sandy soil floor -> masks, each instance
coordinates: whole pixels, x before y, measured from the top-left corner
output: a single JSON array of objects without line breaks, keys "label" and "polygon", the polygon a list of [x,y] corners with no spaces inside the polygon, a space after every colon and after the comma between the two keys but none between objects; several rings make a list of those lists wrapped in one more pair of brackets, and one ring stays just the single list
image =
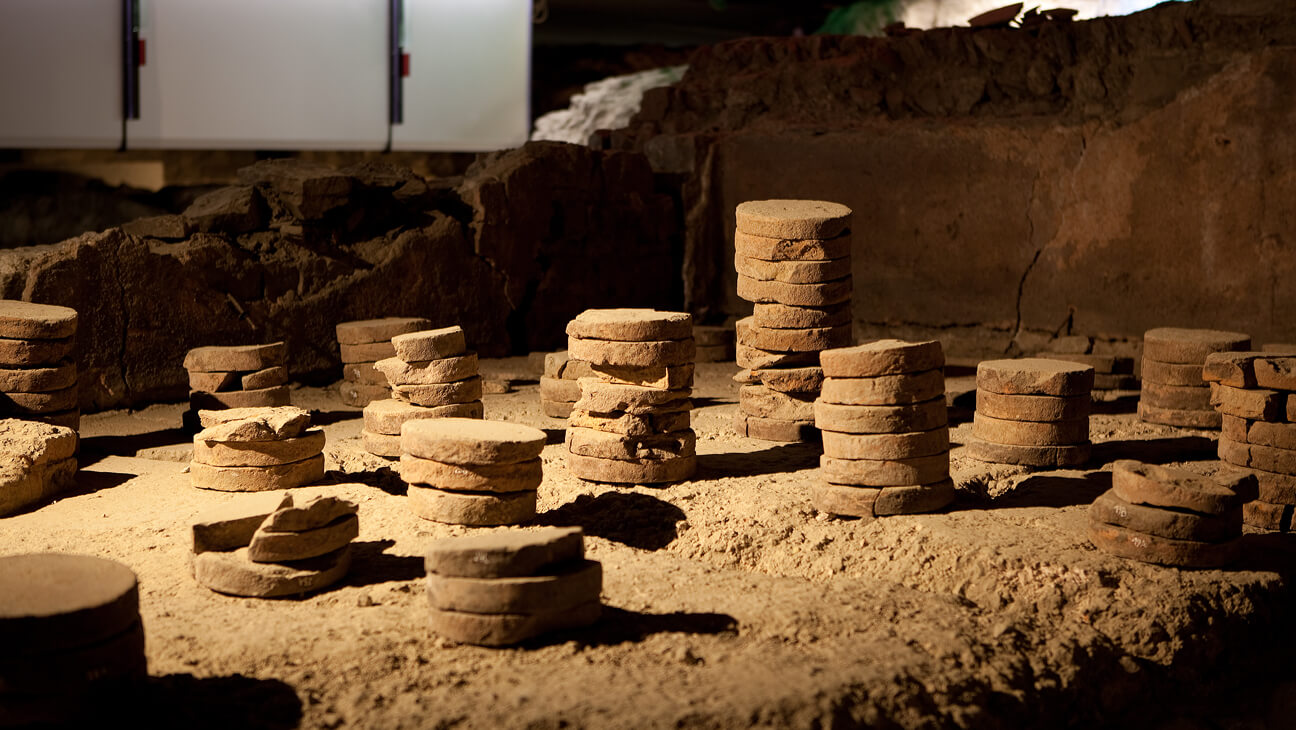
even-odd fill
[{"label": "sandy soil floor", "polygon": [[[361,527],[353,571],[341,585],[301,600],[255,600],[218,595],[196,584],[189,573],[189,524],[202,510],[242,496],[193,489],[184,472],[189,453],[178,404],[91,415],[83,420],[82,470],[75,494],[0,522],[0,554],[53,551],[95,554],[123,561],[139,574],[151,677],[146,696],[127,708],[137,724],[183,727],[853,727],[989,727],[1126,725],[1153,728],[1296,726],[1296,684],[1290,664],[1292,547],[1284,536],[1248,534],[1244,561],[1229,571],[1183,571],[1127,561],[1098,552],[1083,535],[1087,504],[1111,484],[1103,465],[1121,457],[1181,465],[1208,474],[1218,467],[1211,433],[1140,424],[1131,397],[1100,403],[1092,420],[1096,468],[1044,472],[981,464],[953,450],[953,471],[961,496],[943,513],[858,522],[816,514],[805,493],[815,478],[818,447],[754,441],[735,435],[729,425],[737,404],[732,364],[699,365],[697,429],[700,467],[695,480],[662,488],[615,488],[580,482],[564,470],[561,421],[542,416],[535,384],[486,398],[486,417],[528,423],[549,430],[539,524],[583,526],[590,558],[604,562],[606,616],[594,627],[503,650],[454,645],[429,633],[421,582],[423,549],[431,540],[468,531],[419,519],[405,505],[404,486],[387,462],[361,451],[359,410],[342,406],[329,389],[297,388],[294,403],[315,410],[328,435],[329,478],[301,492],[335,494],[359,502]],[[974,382],[968,376],[949,378],[953,442],[968,438]]]}]

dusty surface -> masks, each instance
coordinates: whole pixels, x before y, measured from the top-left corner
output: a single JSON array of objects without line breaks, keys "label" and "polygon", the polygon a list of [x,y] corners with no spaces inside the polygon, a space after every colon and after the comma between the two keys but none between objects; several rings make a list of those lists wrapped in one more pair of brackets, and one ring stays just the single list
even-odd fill
[{"label": "dusty surface", "polygon": [[[1129,562],[1097,552],[1083,537],[1086,505],[1111,482],[1102,469],[1029,473],[1014,467],[986,467],[954,452],[958,502],[941,514],[889,518],[869,523],[823,518],[808,505],[818,448],[753,441],[731,434],[736,395],[732,364],[699,364],[699,471],[696,480],[663,488],[613,489],[579,482],[563,469],[560,422],[542,416],[536,384],[485,398],[487,416],[548,428],[540,523],[584,526],[589,556],[604,563],[606,616],[596,627],[504,651],[455,645],[429,635],[422,585],[422,553],[430,540],[468,530],[419,520],[410,511],[399,479],[359,449],[360,416],[325,389],[296,388],[293,403],[317,410],[328,435],[329,481],[298,492],[340,495],[361,505],[356,563],[343,585],[303,600],[254,600],[221,596],[198,586],[188,574],[188,526],[201,510],[242,496],[192,489],[186,480],[179,404],[86,416],[78,493],[0,522],[0,554],[62,550],[115,558],[139,573],[151,676],[148,700],[129,704],[134,717],[175,726],[330,727],[655,727],[1044,726],[1243,727],[1284,726],[1296,704],[1286,650],[1292,603],[1287,579],[1275,566],[1291,562],[1284,539],[1249,534],[1245,561],[1233,570],[1189,572]],[[1217,467],[1209,434],[1136,424],[1131,400],[1100,403],[1092,422],[1097,462],[1133,457],[1209,472]],[[968,436],[970,376],[950,378],[956,443]]]}]

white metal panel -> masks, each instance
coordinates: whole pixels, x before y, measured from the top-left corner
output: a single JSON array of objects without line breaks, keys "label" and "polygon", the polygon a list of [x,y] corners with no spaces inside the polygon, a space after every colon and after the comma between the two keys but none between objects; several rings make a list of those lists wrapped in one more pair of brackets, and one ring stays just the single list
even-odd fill
[{"label": "white metal panel", "polygon": [[122,0],[0,0],[0,147],[85,147],[116,148],[121,144],[123,111],[122,92]]},{"label": "white metal panel", "polygon": [[141,119],[127,123],[127,145],[132,148],[381,149],[386,146],[388,130],[388,12],[386,0],[145,0],[141,36],[147,43],[146,63],[140,70]]},{"label": "white metal panel", "polygon": [[394,150],[483,151],[518,146],[526,141],[529,128],[529,100],[532,0],[405,0],[405,50],[410,56],[410,75],[404,79],[404,122],[392,127],[392,143]]}]

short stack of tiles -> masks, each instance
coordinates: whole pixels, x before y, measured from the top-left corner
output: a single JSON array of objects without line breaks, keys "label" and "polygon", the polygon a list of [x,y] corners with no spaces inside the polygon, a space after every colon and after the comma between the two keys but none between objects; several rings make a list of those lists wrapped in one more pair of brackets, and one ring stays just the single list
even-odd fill
[{"label": "short stack of tiles", "polygon": [[400,473],[408,488],[407,496],[413,512],[421,518],[444,523],[474,526],[515,525],[535,518],[537,511],[537,491],[543,477],[540,455],[546,443],[546,434],[538,429],[515,423],[459,418],[409,420],[402,428]]},{"label": "short stack of tiles", "polygon": [[72,487],[79,464],[75,456],[78,444],[77,432],[68,427],[17,419],[0,419],[0,517],[40,502]]},{"label": "short stack of tiles", "polygon": [[316,496],[298,504],[288,495],[262,494],[228,503],[201,516],[192,528],[193,572],[198,583],[216,592],[235,596],[267,598],[299,595],[324,588],[340,580],[348,572],[351,562],[351,543],[359,532],[357,505],[346,500],[328,496]]},{"label": "short stack of tiles", "polygon": [[374,363],[374,367],[390,384],[391,399],[374,400],[365,407],[365,428],[362,434],[365,449],[372,454],[393,459],[401,456],[401,425],[410,420],[440,418],[482,418],[484,413],[482,400],[482,379],[478,373],[477,353],[467,350],[464,332],[459,326],[445,328],[408,333],[392,337],[395,356]]},{"label": "short stack of tiles", "polygon": [[976,405],[969,454],[980,461],[1039,467],[1081,466],[1090,458],[1089,420],[1094,369],[1088,365],[1041,358],[984,361],[978,364]]},{"label": "short stack of tiles", "polygon": [[131,569],[114,561],[96,557],[51,553],[0,556],[0,644],[5,647],[0,659],[0,727],[62,727],[102,721],[102,717],[87,707],[99,693],[115,693],[128,689],[127,684],[147,678],[147,664],[136,577]]},{"label": "short stack of tiles", "polygon": [[584,558],[581,528],[548,527],[535,530],[510,530],[438,540],[431,547],[425,559],[427,592],[431,611],[431,628],[436,634],[456,642],[488,646],[508,646],[551,632],[581,628],[595,623],[601,615],[602,564]]},{"label": "short stack of tiles", "polygon": [[193,455],[190,465],[190,480],[194,487],[221,491],[252,492],[286,489],[307,485],[322,480],[325,470],[323,451],[326,436],[321,428],[311,428],[309,412],[292,406],[268,408],[245,408],[200,412],[203,429],[195,435]]},{"label": "short stack of tiles", "polygon": [[812,502],[821,512],[865,518],[936,511],[951,503],[955,493],[949,474],[949,442],[942,348],[938,341],[916,342],[884,340],[848,348],[825,350],[820,354],[824,376],[821,393],[814,406],[815,418],[823,440],[820,475],[824,483],[813,486]]},{"label": "short stack of tiles", "polygon": [[1214,352],[1246,351],[1251,349],[1250,337],[1242,333],[1199,329],[1157,328],[1145,332],[1141,375],[1142,385],[1137,415],[1145,422],[1174,426],[1208,429],[1220,428],[1220,415],[1212,408],[1210,387],[1202,378],[1202,367],[1208,356]]},{"label": "short stack of tiles", "polygon": [[374,367],[377,361],[396,356],[390,339],[398,335],[429,329],[433,325],[429,320],[417,317],[388,317],[377,319],[343,322],[336,325],[335,329],[343,367],[343,380],[339,387],[339,396],[343,403],[355,407],[363,407],[375,400],[384,399],[390,396],[389,384],[384,374]]},{"label": "short stack of tiles", "polygon": [[691,314],[643,309],[594,309],[585,311],[568,324],[569,356],[589,363],[594,376],[578,379],[581,395],[568,421],[566,441],[568,470],[575,476],[589,481],[619,484],[652,484],[689,480],[696,470],[696,436],[691,426],[694,342]]},{"label": "short stack of tiles", "polygon": [[736,362],[743,370],[735,379],[741,383],[735,429],[740,435],[766,440],[790,442],[814,440],[814,403],[822,377],[817,356],[822,350],[847,346],[852,343],[850,230],[852,211],[846,206],[831,202],[800,200],[766,200],[741,203],[736,210],[735,257],[738,296],[754,304],[753,315],[736,322]]},{"label": "short stack of tiles", "polygon": [[712,362],[724,362],[733,361],[735,357],[735,328],[725,326],[699,326],[692,328],[696,346],[695,363]]},{"label": "short stack of tiles", "polygon": [[1098,391],[1125,390],[1139,390],[1141,381],[1134,375],[1135,358],[1113,354],[1101,354],[1093,352],[1093,339],[1087,336],[1073,335],[1061,337],[1053,341],[1047,349],[1037,354],[1035,357],[1080,363],[1093,367],[1095,372],[1093,390]]},{"label": "short stack of tiles", "polygon": [[579,378],[595,377],[589,363],[584,361],[571,359],[566,350],[546,354],[544,360],[544,374],[540,381],[540,392],[542,412],[548,417],[568,419],[575,404],[580,398]]},{"label": "short stack of tiles", "polygon": [[290,404],[290,393],[287,384],[286,345],[282,342],[260,345],[232,346],[209,346],[192,349],[187,353],[183,363],[188,372],[190,391],[190,417],[204,410],[220,410],[234,408],[286,406]]},{"label": "short stack of tiles", "polygon": [[71,308],[13,300],[0,300],[0,418],[17,418],[79,429],[80,412],[78,404],[77,369],[71,358],[77,326],[77,312]]},{"label": "short stack of tiles", "polygon": [[1212,401],[1222,420],[1218,449],[1219,458],[1232,467],[1229,471],[1252,475],[1257,479],[1258,498],[1243,507],[1245,523],[1262,529],[1287,532],[1296,530],[1292,514],[1296,507],[1296,350],[1286,355],[1268,352],[1244,352],[1214,353],[1208,356],[1203,367],[1203,377],[1212,390]]},{"label": "short stack of tiles", "polygon": [[1254,478],[1244,476],[1227,484],[1183,470],[1122,459],[1112,464],[1112,489],[1097,498],[1091,506],[1089,516],[1089,537],[1097,547],[1113,555],[1151,563],[1188,568],[1214,568],[1229,564],[1238,557],[1242,526],[1242,506],[1246,493],[1254,491]]}]

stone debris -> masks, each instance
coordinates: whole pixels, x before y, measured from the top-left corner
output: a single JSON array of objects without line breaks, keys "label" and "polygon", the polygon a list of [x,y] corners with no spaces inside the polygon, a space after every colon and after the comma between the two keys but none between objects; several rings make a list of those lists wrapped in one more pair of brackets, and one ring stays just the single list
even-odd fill
[{"label": "stone debris", "polygon": [[[1241,387],[1249,385],[1238,376],[1251,354],[1251,337],[1242,333],[1201,329],[1157,328],[1145,332],[1142,365],[1142,387],[1138,407],[1138,416],[1145,422],[1204,429],[1219,429],[1221,422],[1220,414],[1212,408],[1210,382],[1224,382]],[[1218,353],[1228,353],[1215,361],[1216,373],[1207,375],[1204,365],[1208,357]]]},{"label": "stone debris", "polygon": [[311,427],[309,414],[303,409],[289,406],[266,408],[245,408],[226,411],[200,411],[200,422],[206,427],[193,437],[194,448],[189,472],[193,487],[223,491],[255,492],[285,489],[308,485],[323,479],[325,435],[321,428]]},{"label": "stone debris", "polygon": [[512,525],[527,522],[536,516],[537,490],[543,478],[540,456],[547,439],[544,431],[520,424],[467,418],[438,418],[407,421],[400,430],[400,475],[408,485],[407,497],[412,510],[418,517],[443,523],[476,526]]},{"label": "stone debris", "polygon": [[1208,354],[1203,365],[1203,379],[1209,388],[1210,400],[1222,428],[1218,442],[1218,456],[1227,466],[1228,475],[1250,477],[1256,480],[1257,494],[1243,508],[1243,519],[1246,524],[1265,530],[1285,532],[1296,530],[1292,515],[1296,509],[1296,351],[1286,346],[1268,346],[1262,352],[1219,352]]},{"label": "stone debris", "polygon": [[1185,470],[1127,460],[1112,463],[1112,489],[1099,496],[1091,506],[1089,514],[1089,538],[1100,549],[1118,556],[1151,563],[1186,568],[1215,568],[1227,565],[1238,558],[1243,520],[1243,503],[1255,494],[1255,477],[1234,478],[1226,484]]},{"label": "stone debris", "polygon": [[226,505],[200,517],[193,527],[193,570],[196,581],[214,591],[230,595],[262,598],[296,596],[324,588],[336,582],[346,574],[351,562],[351,541],[359,535],[358,506],[349,501],[331,496],[316,496],[295,504],[291,495],[265,495]]},{"label": "stone debris", "polygon": [[10,514],[26,507],[40,503],[70,488],[74,483],[78,466],[75,454],[78,447],[78,434],[70,427],[10,418],[0,419],[0,516]]},{"label": "stone debris", "polygon": [[754,303],[753,314],[735,323],[737,365],[744,369],[735,379],[742,383],[734,426],[737,433],[753,438],[788,442],[816,440],[814,403],[825,380],[819,361],[821,351],[847,347],[852,343],[850,231],[852,210],[838,203],[804,200],[748,201],[737,206],[734,267],[738,275],[737,296]]},{"label": "stone debris", "polygon": [[430,328],[433,322],[421,317],[386,317],[375,319],[350,321],[338,323],[335,328],[343,366],[343,379],[339,386],[339,396],[346,405],[363,408],[373,401],[390,397],[389,381],[385,372],[376,366],[379,361],[395,357],[395,349],[391,342],[393,337]]},{"label": "stone debris", "polygon": [[6,727],[63,726],[94,693],[128,691],[130,685],[147,679],[147,665],[136,575],[130,568],[109,559],[80,555],[49,553],[0,556],[0,643],[6,650],[0,665],[0,723]]},{"label": "stone debris", "polygon": [[581,628],[596,622],[601,614],[602,564],[583,558],[583,538],[580,528],[547,527],[529,531],[507,530],[434,541],[424,562],[427,572],[426,586],[433,632],[453,641],[486,646],[510,646],[546,633]]},{"label": "stone debris", "polygon": [[[437,329],[417,329],[401,333],[392,337],[392,355],[373,362],[373,369],[382,377],[384,393],[368,399],[364,407],[365,428],[361,435],[365,451],[391,460],[402,457],[401,428],[406,421],[438,418],[481,419],[485,415],[482,401],[483,385],[477,353],[467,350],[465,335],[460,326]],[[426,326],[426,320],[413,319],[408,326]]]},{"label": "stone debris", "polygon": [[[568,468],[575,476],[590,481],[618,484],[656,484],[690,479],[696,471],[695,434],[691,428],[692,390],[696,347],[692,317],[686,313],[639,309],[588,309],[568,324],[569,355],[588,365],[589,376],[574,373],[578,392],[565,391],[563,395],[578,395],[571,407],[565,441]],[[564,383],[574,364],[568,359],[559,373]]]},{"label": "stone debris", "polygon": [[820,356],[823,374],[821,390],[811,413],[824,442],[819,474],[823,482],[811,486],[811,500],[816,509],[824,513],[869,519],[889,515],[929,512],[943,508],[955,498],[949,471],[949,437],[943,373],[944,356],[938,341],[912,343],[895,340],[886,340],[852,347],[824,350]]},{"label": "stone debris", "polygon": [[79,432],[80,420],[77,365],[71,360],[78,320],[77,312],[71,308],[16,300],[0,300],[0,418],[16,418],[67,427]]},{"label": "stone debris", "polygon": [[983,361],[977,367],[977,399],[968,454],[981,461],[1039,467],[1078,466],[1087,462],[1091,454],[1089,431],[1090,402],[1095,368],[1082,362],[1045,358],[1015,359]]},{"label": "stone debris", "polygon": [[288,406],[291,402],[286,365],[286,345],[282,342],[261,345],[207,346],[191,349],[184,358],[183,365],[188,372],[190,409],[184,418],[187,424],[201,423],[199,415],[202,411],[215,411],[227,409],[260,408]]}]

